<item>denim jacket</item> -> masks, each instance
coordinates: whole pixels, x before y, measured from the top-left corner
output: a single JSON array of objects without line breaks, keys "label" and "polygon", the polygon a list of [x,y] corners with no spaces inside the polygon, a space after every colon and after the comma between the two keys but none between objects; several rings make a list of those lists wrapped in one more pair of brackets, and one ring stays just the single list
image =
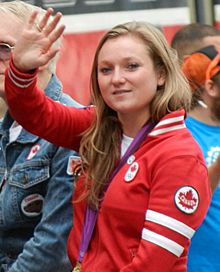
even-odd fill
[{"label": "denim jacket", "polygon": [[[66,243],[68,235],[72,225],[72,208],[71,201],[73,185],[73,177],[70,170],[70,162],[75,159],[79,158],[76,152],[70,150],[58,147],[34,135],[29,133],[23,129],[16,140],[9,143],[9,129],[14,121],[7,112],[0,126],[0,271],[15,272],[71,272],[71,266],[66,253]],[[62,103],[76,107],[80,107],[80,105],[62,92],[62,87],[56,76],[52,76],[48,86],[45,91],[47,96]]]}]

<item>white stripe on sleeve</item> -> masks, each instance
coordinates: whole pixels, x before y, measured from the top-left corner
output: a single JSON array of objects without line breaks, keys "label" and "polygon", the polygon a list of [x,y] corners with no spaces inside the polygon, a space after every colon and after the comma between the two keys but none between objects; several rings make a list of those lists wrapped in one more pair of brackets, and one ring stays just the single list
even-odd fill
[{"label": "white stripe on sleeve", "polygon": [[184,247],[183,247],[177,243],[161,235],[146,229],[145,227],[142,231],[142,239],[153,243],[167,250],[172,253],[178,257],[180,257],[184,250]]},{"label": "white stripe on sleeve", "polygon": [[[11,69],[9,69],[8,75],[12,82],[17,86],[21,88],[25,88],[30,86],[33,82],[35,79],[35,77],[33,77],[29,79],[23,79],[19,78],[15,75]],[[18,83],[18,81],[22,82],[22,83],[23,84]],[[27,82],[29,83],[25,84],[23,82]]]},{"label": "white stripe on sleeve", "polygon": [[35,78],[35,76],[32,77],[28,79],[24,79],[17,76],[16,76],[12,70],[13,69],[9,69],[9,74],[10,72],[11,76],[13,76],[14,79],[24,82],[30,82],[34,80]]},{"label": "white stripe on sleeve", "polygon": [[191,239],[195,232],[196,231],[187,225],[171,217],[158,212],[156,212],[152,210],[148,210],[146,211],[145,220],[153,222],[159,224],[177,232],[189,239]]}]

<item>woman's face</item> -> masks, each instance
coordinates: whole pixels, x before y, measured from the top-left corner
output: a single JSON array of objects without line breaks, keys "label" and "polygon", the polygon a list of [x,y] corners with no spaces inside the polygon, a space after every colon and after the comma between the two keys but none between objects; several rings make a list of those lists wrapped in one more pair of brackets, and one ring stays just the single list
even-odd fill
[{"label": "woman's face", "polygon": [[156,93],[158,85],[163,85],[165,79],[155,71],[153,62],[146,50],[146,46],[140,38],[129,35],[124,35],[107,41],[100,50],[98,58],[98,82],[102,97],[108,106],[117,112],[119,117],[125,114],[132,114],[133,116],[142,114],[144,116],[150,117],[149,106]]}]

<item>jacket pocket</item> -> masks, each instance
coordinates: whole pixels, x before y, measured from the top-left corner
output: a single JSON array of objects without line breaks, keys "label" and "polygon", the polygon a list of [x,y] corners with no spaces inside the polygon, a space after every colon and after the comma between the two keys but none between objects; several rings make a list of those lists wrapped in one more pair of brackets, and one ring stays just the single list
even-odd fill
[{"label": "jacket pocket", "polygon": [[11,171],[8,177],[8,183],[13,186],[15,186],[22,189],[27,189],[38,184],[47,179],[49,179],[50,175],[49,166],[49,161],[30,161],[32,162],[27,162],[23,164],[19,164],[14,167]]},{"label": "jacket pocket", "polygon": [[50,172],[49,161],[43,161],[35,161],[27,162],[15,166],[8,175],[7,184],[8,182],[8,186],[7,208],[7,212],[5,215],[5,219],[9,213],[11,216],[7,218],[7,224],[12,225],[19,222],[26,225],[26,226],[40,220],[43,208],[44,200],[46,194],[48,182],[50,177]]}]

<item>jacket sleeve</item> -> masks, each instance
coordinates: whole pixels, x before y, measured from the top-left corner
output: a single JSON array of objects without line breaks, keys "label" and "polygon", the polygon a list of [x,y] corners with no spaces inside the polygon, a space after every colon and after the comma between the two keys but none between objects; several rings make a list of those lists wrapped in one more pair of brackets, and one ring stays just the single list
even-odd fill
[{"label": "jacket sleeve", "polygon": [[[174,264],[178,263],[179,258],[186,258],[187,250],[193,235],[202,222],[209,207],[211,195],[207,172],[205,165],[192,156],[179,157],[173,158],[162,164],[158,169],[154,171],[150,192],[150,198],[149,205],[144,216],[145,219],[142,231],[141,238],[137,253],[131,263],[121,269],[120,272],[139,272],[144,271],[157,272],[159,271],[168,272],[172,270]],[[185,271],[187,267],[182,267],[180,271]]]},{"label": "jacket sleeve", "polygon": [[73,177],[70,172],[68,175],[69,157],[77,154],[64,148],[59,148],[55,155],[51,161],[50,170],[51,174],[48,183],[47,192],[44,201],[42,216],[41,220],[35,229],[32,237],[25,244],[22,252],[9,270],[8,272],[40,272],[38,271],[51,272],[58,271],[67,272],[71,272],[71,265],[68,259],[66,249],[67,240],[72,224],[72,201],[71,203],[73,188]]},{"label": "jacket sleeve", "polygon": [[56,102],[46,96],[43,91],[36,86],[37,78],[37,70],[32,74],[25,74],[21,73],[16,69],[11,61],[9,67],[6,72],[5,83],[5,87],[6,97],[10,112],[13,118],[28,131],[54,144],[78,151],[81,138],[81,133],[85,131],[91,124],[94,118],[94,107],[77,109],[73,107],[66,106]]}]

